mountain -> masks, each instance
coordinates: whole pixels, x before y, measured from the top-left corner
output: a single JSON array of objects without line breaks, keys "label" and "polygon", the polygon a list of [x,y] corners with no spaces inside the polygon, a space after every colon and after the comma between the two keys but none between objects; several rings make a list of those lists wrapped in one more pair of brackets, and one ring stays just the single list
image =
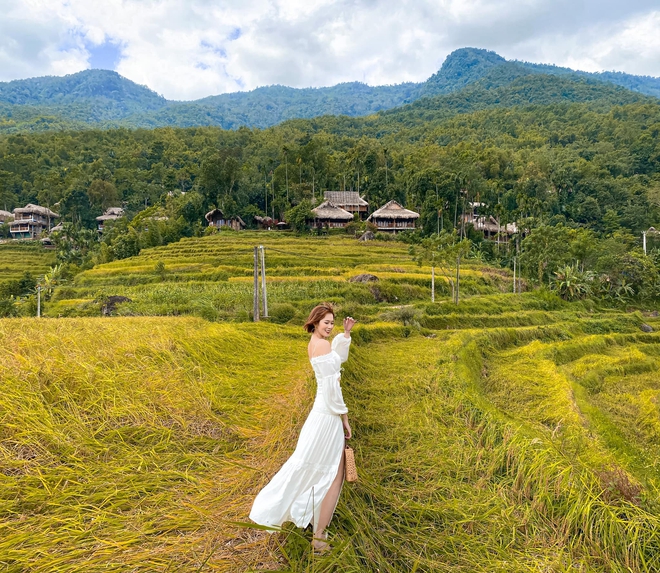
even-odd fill
[{"label": "mountain", "polygon": [[[451,114],[491,105],[517,105],[547,100],[553,91],[552,101],[591,101],[602,99],[609,104],[628,103],[632,92],[660,98],[660,78],[632,75],[618,72],[588,73],[550,65],[506,60],[494,52],[475,48],[464,48],[455,51],[447,57],[440,70],[425,82],[373,87],[357,82],[339,84],[331,87],[298,89],[282,86],[261,87],[251,91],[218,95],[188,102],[169,101],[148,88],[134,83],[114,72],[105,70],[89,70],[62,77],[44,77],[0,83],[0,133],[71,129],[126,127],[151,128],[169,126],[187,127],[213,125],[232,130],[242,126],[265,128],[294,118],[310,118],[327,115],[356,117],[374,114],[416,102],[417,110],[443,107],[443,113]],[[525,95],[525,88],[542,91]],[[434,98],[457,95],[445,100]]]}]

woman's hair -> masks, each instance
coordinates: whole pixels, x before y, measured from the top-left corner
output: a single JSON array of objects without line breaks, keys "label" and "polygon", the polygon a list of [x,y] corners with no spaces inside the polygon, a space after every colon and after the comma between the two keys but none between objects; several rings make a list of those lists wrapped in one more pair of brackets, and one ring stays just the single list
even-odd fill
[{"label": "woman's hair", "polygon": [[321,303],[312,309],[305,324],[303,328],[309,333],[313,333],[315,329],[318,324],[328,313],[332,314],[334,319],[335,313],[333,306],[329,303]]}]

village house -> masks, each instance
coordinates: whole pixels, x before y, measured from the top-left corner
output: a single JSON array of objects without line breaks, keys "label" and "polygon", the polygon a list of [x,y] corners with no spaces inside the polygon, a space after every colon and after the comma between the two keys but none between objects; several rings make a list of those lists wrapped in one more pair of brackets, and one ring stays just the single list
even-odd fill
[{"label": "village house", "polygon": [[14,221],[10,223],[10,233],[14,239],[32,239],[37,238],[45,231],[50,231],[53,220],[60,216],[47,208],[32,204],[28,204],[26,207],[14,209]]},{"label": "village house", "polygon": [[361,197],[357,192],[337,191],[325,191],[325,201],[329,201],[334,205],[352,214],[357,213],[360,220],[366,220],[368,213],[368,202]]},{"label": "village house", "polygon": [[13,214],[9,212],[4,210],[0,210],[0,224],[7,223],[8,223],[14,220],[14,218]]},{"label": "village house", "polygon": [[395,233],[407,230],[414,230],[416,220],[420,215],[413,211],[404,208],[398,202],[391,200],[382,207],[371,214],[367,220],[373,223],[380,232],[388,232]]},{"label": "village house", "polygon": [[205,218],[210,226],[220,229],[221,228],[229,228],[237,231],[245,229],[246,226],[243,220],[239,216],[235,216],[228,218],[226,218],[221,210],[216,208],[206,214]]},{"label": "village house", "polygon": [[347,224],[354,220],[354,215],[329,201],[326,201],[310,211],[314,214],[313,228],[341,228],[346,227]]},{"label": "village house", "polygon": [[519,231],[515,222],[510,224],[502,225],[494,216],[485,216],[479,214],[479,209],[486,206],[484,203],[476,202],[470,202],[468,212],[466,212],[463,219],[466,224],[472,224],[475,230],[482,232],[487,240],[496,240],[504,242],[508,242],[509,238]]},{"label": "village house", "polygon": [[96,217],[97,225],[98,232],[102,233],[103,232],[106,221],[113,221],[118,219],[124,216],[124,210],[119,207],[109,207],[100,217]]},{"label": "village house", "polygon": [[253,218],[259,229],[266,229],[271,230],[278,222],[272,218],[267,216],[263,217],[256,215]]}]

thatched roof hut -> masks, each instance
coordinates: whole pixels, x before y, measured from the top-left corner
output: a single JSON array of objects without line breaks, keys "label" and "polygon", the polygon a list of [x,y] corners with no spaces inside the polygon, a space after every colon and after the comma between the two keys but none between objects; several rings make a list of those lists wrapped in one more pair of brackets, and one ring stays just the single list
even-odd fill
[{"label": "thatched roof hut", "polygon": [[14,215],[10,212],[4,210],[0,210],[0,223],[4,223],[6,222],[13,221],[14,219]]},{"label": "thatched roof hut", "polygon": [[414,229],[415,227],[415,221],[420,217],[419,213],[406,209],[396,201],[392,200],[370,215],[367,220],[375,224],[379,231],[396,233],[400,231]]},{"label": "thatched roof hut", "polygon": [[96,217],[96,221],[100,221],[115,220],[123,216],[124,216],[124,212],[123,208],[119,207],[109,207],[100,217]]},{"label": "thatched roof hut", "polygon": [[124,212],[123,208],[119,207],[110,207],[100,216],[95,218],[98,223],[98,231],[102,233],[106,221],[113,221],[118,219],[124,216]]},{"label": "thatched roof hut", "polygon": [[352,214],[329,201],[325,201],[315,208],[311,210],[314,216],[314,227],[345,227],[349,222],[353,221],[354,217]]},{"label": "thatched roof hut", "polygon": [[22,208],[18,208],[14,209],[14,215],[16,219],[27,218],[25,215],[31,215],[33,214],[40,215],[47,218],[59,218],[59,215],[48,208],[37,205],[29,204]]},{"label": "thatched roof hut", "polygon": [[368,202],[356,192],[350,191],[325,191],[325,200],[330,202],[336,206],[339,207],[352,214],[357,213],[359,214],[360,220],[366,218],[368,210]]},{"label": "thatched roof hut", "polygon": [[230,228],[237,231],[244,229],[246,225],[239,215],[226,218],[221,209],[216,208],[208,212],[205,217],[209,225],[218,228]]},{"label": "thatched roof hut", "polygon": [[273,227],[276,225],[277,221],[272,218],[267,216],[263,217],[256,215],[253,217],[254,221],[258,226],[259,228],[268,229]]}]

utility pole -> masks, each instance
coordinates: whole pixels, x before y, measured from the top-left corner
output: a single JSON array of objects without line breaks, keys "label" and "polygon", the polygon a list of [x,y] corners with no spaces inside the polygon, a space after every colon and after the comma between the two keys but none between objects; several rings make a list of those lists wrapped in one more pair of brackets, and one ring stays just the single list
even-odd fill
[{"label": "utility pole", "polygon": [[268,189],[266,171],[264,171],[264,175],[265,193],[265,214],[267,218],[268,208]]},{"label": "utility pole", "polygon": [[266,275],[265,258],[264,247],[260,245],[261,263],[261,273],[262,287],[263,309],[263,317],[268,319],[267,293],[266,282]]},{"label": "utility pole", "polygon": [[647,234],[647,231],[643,231],[642,233],[643,237],[643,251],[646,256],[647,253],[647,242],[646,238]]},{"label": "utility pole", "polygon": [[258,248],[256,245],[254,248],[254,272],[253,305],[253,318],[254,322],[258,322],[260,320],[259,315],[259,293],[258,270]]},{"label": "utility pole", "polygon": [[38,297],[37,302],[37,317],[40,318],[41,316],[41,285],[37,285],[37,293]]},{"label": "utility pole", "polygon": [[272,212],[272,218],[274,221],[274,204],[275,200],[274,187],[274,173],[275,172],[271,171],[271,180],[272,200],[271,204]]}]

